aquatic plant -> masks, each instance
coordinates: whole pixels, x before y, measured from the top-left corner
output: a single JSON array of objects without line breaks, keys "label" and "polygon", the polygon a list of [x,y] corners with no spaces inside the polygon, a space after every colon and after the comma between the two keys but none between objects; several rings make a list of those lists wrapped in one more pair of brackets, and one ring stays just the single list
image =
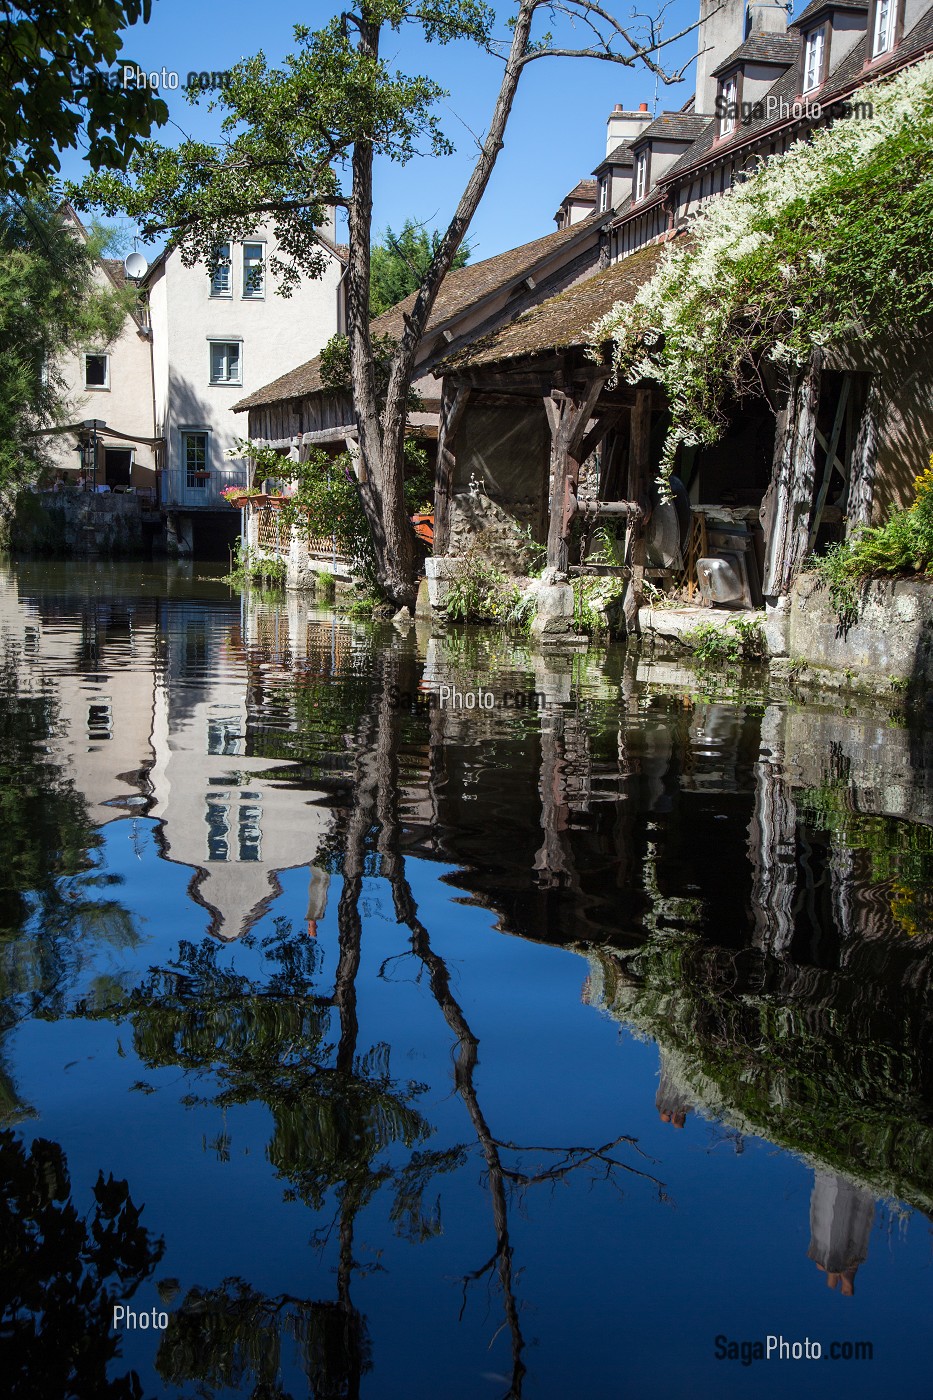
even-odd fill
[{"label": "aquatic plant", "polygon": [[729,621],[724,628],[707,623],[702,623],[684,635],[682,641],[700,663],[717,665],[728,664],[752,663],[764,660],[768,655],[766,638],[760,622],[756,619],[735,618]]}]

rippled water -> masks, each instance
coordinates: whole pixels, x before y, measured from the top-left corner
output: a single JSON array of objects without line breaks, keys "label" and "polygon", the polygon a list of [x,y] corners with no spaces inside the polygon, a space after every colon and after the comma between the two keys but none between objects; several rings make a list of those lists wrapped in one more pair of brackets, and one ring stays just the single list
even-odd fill
[{"label": "rippled water", "polygon": [[[2,826],[0,830],[0,1369],[17,1395],[464,1398],[929,1395],[931,1366],[933,1131],[930,976],[933,953],[933,742],[890,715],[781,703],[615,649],[546,661],[495,635],[358,625],[297,603],[246,602],[192,571],[21,566],[0,576]],[[770,1336],[818,1345],[870,1343],[873,1359],[751,1360],[751,1344]]]}]

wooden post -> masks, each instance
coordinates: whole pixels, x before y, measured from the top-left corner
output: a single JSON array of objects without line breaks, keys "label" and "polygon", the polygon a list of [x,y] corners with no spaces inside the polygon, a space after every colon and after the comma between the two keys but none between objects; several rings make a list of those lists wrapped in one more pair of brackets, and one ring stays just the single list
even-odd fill
[{"label": "wooden post", "polygon": [[459,387],[455,391],[446,377],[443,384],[438,433],[435,487],[435,508],[433,553],[437,556],[445,554],[449,541],[453,478],[456,462],[454,447],[455,436],[471,391],[468,387]]},{"label": "wooden post", "polygon": [[773,597],[787,592],[795,574],[802,564],[806,554],[813,503],[815,479],[816,418],[821,383],[822,351],[815,351],[806,374],[792,383],[784,413],[779,415],[771,486],[769,490],[769,520],[765,522],[767,531],[765,567],[762,590],[765,597]]},{"label": "wooden post", "polygon": [[562,392],[554,391],[544,401],[551,431],[549,522],[547,546],[547,566],[566,573],[569,565],[569,493],[578,481],[583,450],[587,440],[587,426],[608,375],[606,371],[595,374],[588,383],[582,399],[577,402]]},{"label": "wooden post", "polygon": [[[847,373],[843,379],[841,390],[830,438],[825,444],[826,458],[823,476],[809,528],[806,551],[808,555],[814,549],[826,502],[833,469],[837,459],[836,453],[847,411],[851,387],[851,376]],[[818,433],[822,445],[824,440]]]},{"label": "wooden post", "polygon": [[850,465],[846,535],[850,536],[854,529],[871,523],[876,468],[879,425],[881,414],[881,393],[877,376],[872,376],[858,428]]},{"label": "wooden post", "polygon": [[[639,385],[636,391],[635,402],[630,415],[630,430],[627,499],[641,503],[648,493],[648,478],[650,467],[651,408],[652,392],[650,386]],[[641,519],[633,518],[629,523],[626,535],[624,560],[631,565],[632,573],[623,601],[623,612],[628,632],[635,632],[638,612],[642,600],[644,576],[644,564],[642,556]]]}]

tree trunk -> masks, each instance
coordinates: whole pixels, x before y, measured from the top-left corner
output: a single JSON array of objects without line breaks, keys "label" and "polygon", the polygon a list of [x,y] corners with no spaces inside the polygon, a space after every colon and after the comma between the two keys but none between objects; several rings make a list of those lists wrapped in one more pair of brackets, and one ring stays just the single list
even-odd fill
[{"label": "tree trunk", "polygon": [[[349,215],[350,254],[347,281],[351,376],[363,468],[361,496],[373,540],[378,583],[395,604],[413,606],[416,594],[414,575],[414,538],[404,501],[404,447],[408,402],[418,349],[440,287],[465,236],[492,174],[519,82],[537,0],[522,0],[494,112],[476,165],[416,297],[391,364],[386,398],[380,419],[376,399],[369,322],[370,249],[372,214],[372,145],[356,143],[352,162],[353,190]],[[369,58],[378,56],[379,26],[366,20],[366,6],[359,25],[359,51]]]}]

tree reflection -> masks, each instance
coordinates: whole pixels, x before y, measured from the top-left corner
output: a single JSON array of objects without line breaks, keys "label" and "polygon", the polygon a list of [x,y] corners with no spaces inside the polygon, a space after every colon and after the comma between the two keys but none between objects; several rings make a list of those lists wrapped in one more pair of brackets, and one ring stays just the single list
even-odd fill
[{"label": "tree reflection", "polygon": [[139,1400],[143,1393],[136,1371],[108,1379],[107,1368],[119,1353],[119,1337],[111,1329],[114,1302],[126,1303],[151,1275],[165,1247],[140,1224],[140,1212],[131,1199],[127,1182],[98,1174],[92,1211],[82,1215],[74,1203],[65,1155],[57,1143],[37,1138],[29,1150],[11,1129],[0,1132],[0,1366],[5,1394],[12,1397],[72,1397],[76,1400]]}]

